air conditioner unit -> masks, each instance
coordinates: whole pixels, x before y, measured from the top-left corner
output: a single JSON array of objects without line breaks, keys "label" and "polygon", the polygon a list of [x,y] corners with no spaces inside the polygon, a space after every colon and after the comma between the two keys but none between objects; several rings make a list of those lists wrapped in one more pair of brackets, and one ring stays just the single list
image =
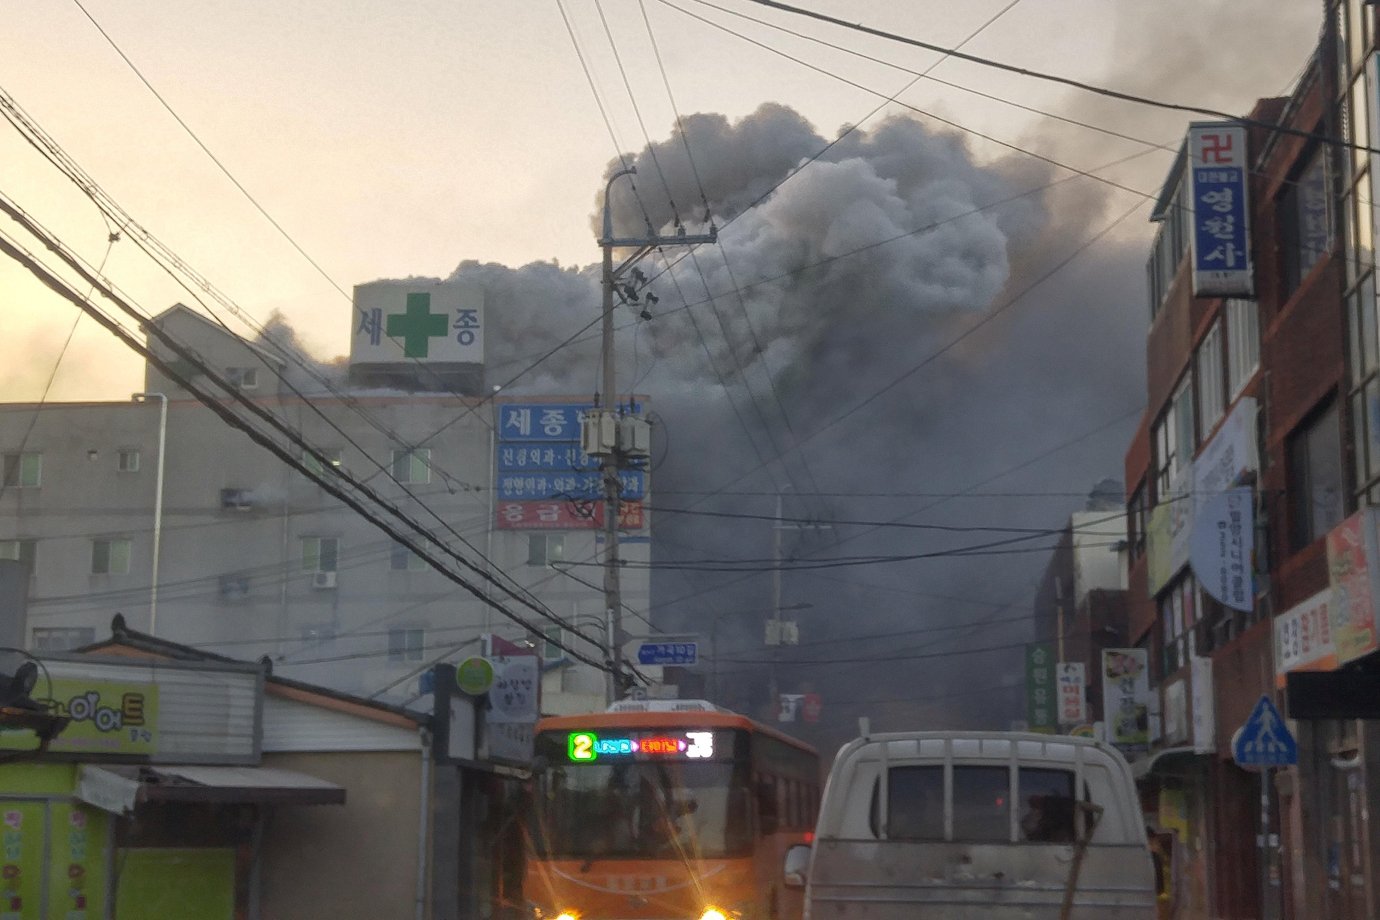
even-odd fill
[{"label": "air conditioner unit", "polygon": [[314,572],[312,584],[313,588],[319,590],[334,589],[336,586],[336,577],[337,573],[333,571]]}]

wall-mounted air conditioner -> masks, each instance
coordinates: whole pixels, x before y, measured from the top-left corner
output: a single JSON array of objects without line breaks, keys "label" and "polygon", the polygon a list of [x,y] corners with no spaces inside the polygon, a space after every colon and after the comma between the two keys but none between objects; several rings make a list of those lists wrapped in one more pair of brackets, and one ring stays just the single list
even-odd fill
[{"label": "wall-mounted air conditioner", "polygon": [[334,589],[336,586],[336,577],[337,573],[333,571],[326,571],[313,573],[313,578],[312,585],[314,589],[323,590]]}]

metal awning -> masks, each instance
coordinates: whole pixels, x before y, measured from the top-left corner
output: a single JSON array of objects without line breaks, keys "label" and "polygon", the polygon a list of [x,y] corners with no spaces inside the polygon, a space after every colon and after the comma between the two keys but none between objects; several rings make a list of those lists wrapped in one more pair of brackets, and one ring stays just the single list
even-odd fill
[{"label": "metal awning", "polygon": [[204,766],[104,766],[82,765],[77,783],[77,798],[115,814],[126,814],[145,803],[279,804],[289,805],[340,804],[345,803],[345,788],[297,771],[266,767]]},{"label": "metal awning", "polygon": [[1165,774],[1171,766],[1180,764],[1187,760],[1197,756],[1208,756],[1199,752],[1191,745],[1185,745],[1161,749],[1148,756],[1135,761],[1131,766],[1134,779],[1138,781],[1148,778],[1152,774]]}]

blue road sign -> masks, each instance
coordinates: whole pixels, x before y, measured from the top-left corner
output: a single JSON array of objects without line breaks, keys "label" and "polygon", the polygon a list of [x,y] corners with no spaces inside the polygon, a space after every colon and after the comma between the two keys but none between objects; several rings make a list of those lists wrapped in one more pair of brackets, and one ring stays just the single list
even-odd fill
[{"label": "blue road sign", "polygon": [[694,665],[697,661],[697,642],[664,642],[662,643],[643,643],[638,648],[638,662],[643,665]]},{"label": "blue road sign", "polygon": [[1242,767],[1273,767],[1295,765],[1298,760],[1297,743],[1287,727],[1279,711],[1267,696],[1262,696],[1251,714],[1233,740],[1232,751],[1235,762]]}]

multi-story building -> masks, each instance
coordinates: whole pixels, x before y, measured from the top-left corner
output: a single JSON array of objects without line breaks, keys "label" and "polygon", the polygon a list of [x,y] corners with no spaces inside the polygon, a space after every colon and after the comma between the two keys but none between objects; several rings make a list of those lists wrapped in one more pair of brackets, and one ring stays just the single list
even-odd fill
[{"label": "multi-story building", "polygon": [[[607,656],[579,634],[601,641],[607,635],[599,560],[601,535],[586,503],[551,489],[587,488],[564,460],[567,440],[524,441],[513,420],[532,407],[554,408],[578,446],[578,401],[567,396],[482,399],[476,387],[458,394],[447,389],[467,375],[400,362],[385,374],[391,387],[412,378],[415,391],[362,389],[290,361],[278,351],[236,336],[183,306],[162,313],[155,322],[262,408],[427,531],[424,539],[394,518],[389,522],[444,561],[473,589],[455,583],[302,473],[251,440],[149,363],[142,393],[105,402],[0,405],[0,452],[5,456],[0,502],[0,556],[19,558],[31,566],[27,632],[29,646],[42,650],[72,649],[103,635],[116,611],[142,632],[242,658],[269,655],[280,672],[358,693],[409,698],[432,661],[481,653],[482,634],[535,642],[543,655],[548,708],[577,710],[603,706],[606,678],[597,668],[574,661],[556,642],[599,663]],[[648,608],[646,565],[628,567],[622,578],[622,602],[635,614]],[[205,374],[150,335],[151,349],[203,385]],[[272,440],[319,471],[325,464],[275,433]],[[624,558],[646,562],[644,542],[625,547]],[[543,465],[540,454],[561,455]]]},{"label": "multi-story building", "polygon": [[[1172,899],[1181,917],[1376,917],[1380,899],[1373,863],[1380,850],[1380,831],[1371,817],[1380,805],[1380,738],[1342,693],[1323,706],[1294,690],[1293,671],[1347,675],[1376,673],[1377,534],[1373,508],[1380,500],[1380,338],[1377,334],[1371,148],[1377,147],[1375,11],[1361,0],[1328,0],[1322,42],[1291,97],[1261,100],[1242,124],[1195,125],[1166,181],[1154,215],[1160,226],[1149,262],[1148,410],[1126,457],[1130,545],[1128,642],[1146,653],[1162,718],[1151,750],[1136,760],[1149,822],[1175,838]],[[1238,767],[1232,742],[1264,696],[1285,713],[1297,742],[1297,764],[1264,771]],[[1249,197],[1244,209],[1229,206],[1238,193]]]}]

